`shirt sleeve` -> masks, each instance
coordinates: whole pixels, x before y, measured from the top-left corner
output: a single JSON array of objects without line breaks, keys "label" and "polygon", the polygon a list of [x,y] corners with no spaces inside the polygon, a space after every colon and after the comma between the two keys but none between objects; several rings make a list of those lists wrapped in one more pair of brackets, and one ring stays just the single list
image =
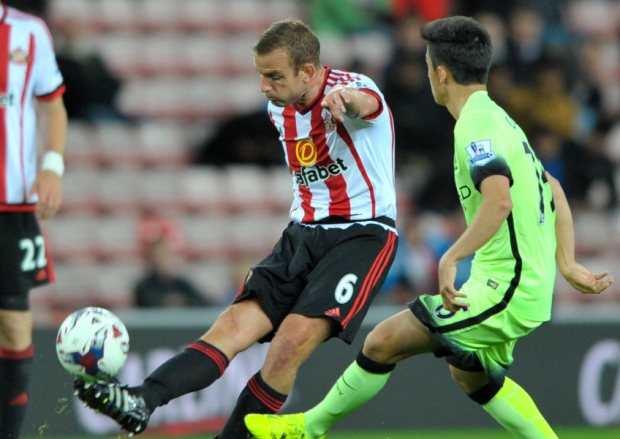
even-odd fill
[{"label": "shirt sleeve", "polygon": [[368,76],[357,74],[351,74],[348,81],[343,85],[356,89],[374,96],[379,101],[379,109],[374,113],[363,118],[364,120],[371,121],[376,119],[384,113],[384,109],[387,106],[383,94],[375,83]]},{"label": "shirt sleeve", "polygon": [[52,99],[59,96],[64,92],[63,79],[56,60],[51,35],[45,23],[41,21],[37,21],[33,27],[33,33],[35,48],[35,54],[33,70],[33,87],[34,95],[43,99]]},{"label": "shirt sleeve", "polygon": [[493,175],[503,175],[507,177],[512,185],[513,181],[507,145],[509,145],[509,141],[501,131],[496,129],[492,126],[481,126],[472,121],[468,124],[465,120],[464,127],[456,132],[456,139],[457,156],[461,157],[461,162],[468,166],[469,172],[473,183],[477,190],[480,190],[480,184],[486,178]]}]

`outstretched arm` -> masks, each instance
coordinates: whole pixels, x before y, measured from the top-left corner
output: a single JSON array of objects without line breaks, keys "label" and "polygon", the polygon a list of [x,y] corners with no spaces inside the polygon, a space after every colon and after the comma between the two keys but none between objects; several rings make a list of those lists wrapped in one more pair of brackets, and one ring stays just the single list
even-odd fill
[{"label": "outstretched arm", "polygon": [[556,210],[556,238],[557,242],[556,259],[559,271],[566,280],[576,289],[584,294],[598,294],[605,290],[614,282],[614,278],[610,276],[608,270],[595,274],[591,273],[588,269],[575,261],[575,239],[573,221],[570,207],[560,183],[547,172],[546,175],[552,189]]},{"label": "outstretched arm", "polygon": [[322,107],[326,108],[338,122],[344,122],[344,115],[350,118],[362,118],[376,113],[380,109],[380,104],[377,98],[373,95],[357,89],[340,85],[336,85],[326,94],[321,103]]}]

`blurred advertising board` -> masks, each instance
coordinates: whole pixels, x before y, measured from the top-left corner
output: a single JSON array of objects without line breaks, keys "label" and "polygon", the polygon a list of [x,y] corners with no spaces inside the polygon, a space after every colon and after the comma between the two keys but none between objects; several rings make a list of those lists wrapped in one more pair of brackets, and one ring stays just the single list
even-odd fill
[{"label": "blurred advertising board", "polygon": [[[552,425],[584,425],[603,426],[620,424],[620,323],[548,323],[518,343],[515,352],[516,361],[509,374],[529,392]],[[335,429],[400,429],[444,427],[448,428],[495,426],[495,422],[452,383],[446,363],[431,356],[407,359],[398,365],[386,387],[369,403],[339,423]],[[112,436],[119,433],[118,425],[84,407],[72,394],[72,379],[61,367],[56,358],[55,347],[56,328],[40,328],[35,331],[35,362],[30,394],[30,404],[23,435],[28,436],[66,436],[75,435]],[[261,367],[268,345],[257,344],[238,356],[231,364],[222,378],[207,389],[180,398],[157,410],[149,423],[149,432],[177,436],[219,431],[233,407],[237,396],[248,380]],[[135,386],[158,365],[196,339],[204,332],[216,314],[195,311],[185,314],[166,311],[160,314],[132,312],[120,315],[127,325],[131,337],[130,356],[118,378],[124,383]],[[366,335],[376,322],[396,310],[374,309],[369,315],[355,343],[349,346],[339,340],[330,340],[318,349],[302,367],[293,390],[283,410],[287,412],[303,411],[321,399],[341,373],[355,358]]]}]

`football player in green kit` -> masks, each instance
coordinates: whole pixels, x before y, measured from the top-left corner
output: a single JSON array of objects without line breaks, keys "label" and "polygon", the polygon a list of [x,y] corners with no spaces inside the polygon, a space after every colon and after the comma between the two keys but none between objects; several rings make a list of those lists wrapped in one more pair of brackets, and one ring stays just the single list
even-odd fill
[{"label": "football player in green kit", "polygon": [[[506,375],[516,341],[550,319],[556,268],[576,290],[586,294],[598,294],[614,282],[607,271],[595,275],[574,260],[574,232],[571,212],[561,186],[541,165],[522,130],[487,94],[486,84],[492,51],[489,34],[477,21],[466,17],[450,17],[426,24],[421,32],[427,46],[428,75],[436,103],[446,107],[457,121],[455,130],[454,178],[468,227],[440,260],[438,270],[440,294],[422,296],[408,304],[409,309],[382,322],[372,330],[357,358],[341,376],[322,402],[305,413],[289,415],[247,415],[244,421],[255,438],[315,439],[324,437],[332,425],[376,395],[386,383],[397,362],[415,355],[429,353],[446,359],[453,378],[472,400],[478,403],[505,428],[517,437],[531,439],[557,437],[526,391]],[[469,280],[457,291],[454,286],[457,262],[475,253]]]}]

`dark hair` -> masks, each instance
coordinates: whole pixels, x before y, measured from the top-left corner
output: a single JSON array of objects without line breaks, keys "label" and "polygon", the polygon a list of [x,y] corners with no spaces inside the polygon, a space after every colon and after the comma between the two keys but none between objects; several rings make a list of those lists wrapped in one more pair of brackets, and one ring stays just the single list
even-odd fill
[{"label": "dark hair", "polygon": [[316,66],[320,65],[320,43],[318,38],[308,25],[299,20],[293,19],[288,19],[273,23],[271,26],[262,33],[258,41],[253,48],[255,54],[261,56],[269,53],[276,49],[281,48],[285,48],[290,56],[292,66],[295,70],[299,70],[305,63],[311,63]]},{"label": "dark hair", "polygon": [[472,18],[461,16],[455,16],[433,21],[425,24],[421,30],[421,36],[426,41],[430,58],[434,68],[443,65],[449,70],[457,83],[462,85],[479,84],[486,84],[492,57],[492,48],[490,36],[481,24]]}]

